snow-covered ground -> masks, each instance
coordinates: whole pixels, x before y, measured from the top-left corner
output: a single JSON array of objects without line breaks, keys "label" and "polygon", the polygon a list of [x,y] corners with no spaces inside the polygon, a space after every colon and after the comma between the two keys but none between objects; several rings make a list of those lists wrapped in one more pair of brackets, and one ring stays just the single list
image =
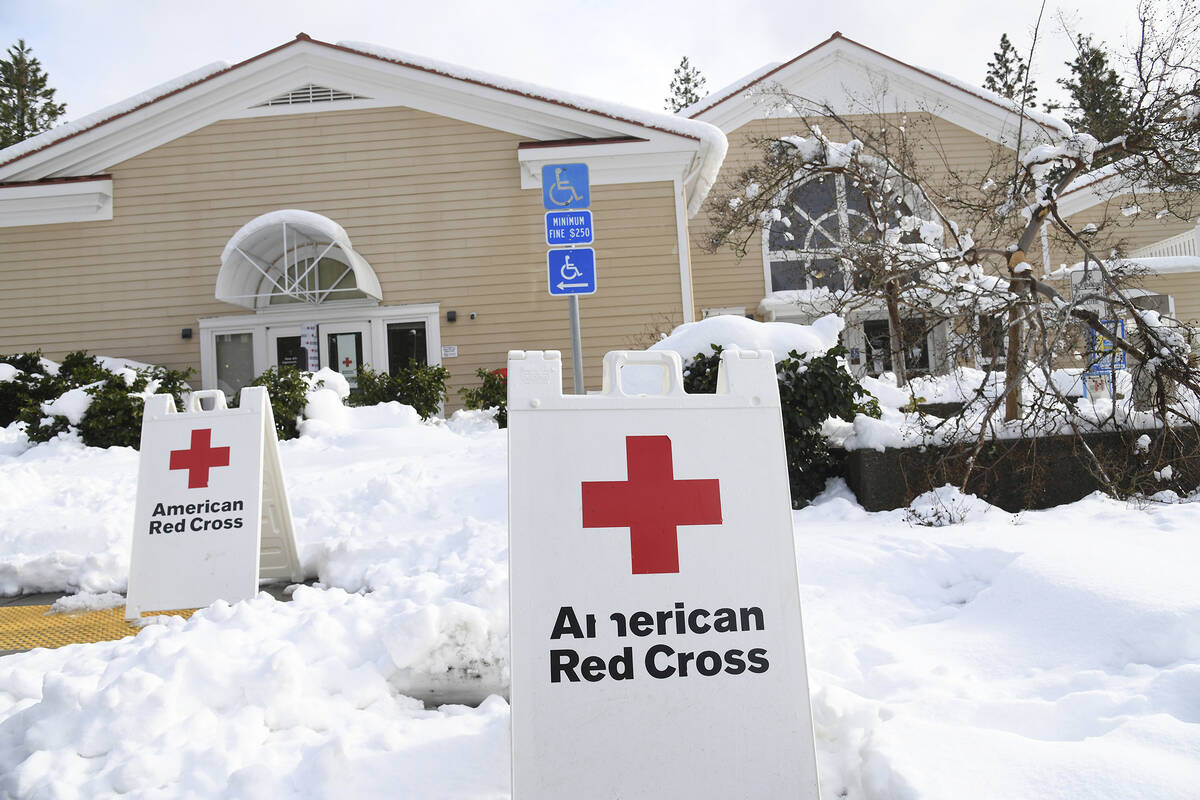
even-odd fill
[{"label": "snow-covered ground", "polygon": [[[325,412],[281,451],[305,568],[321,585],[298,588],[291,603],[261,597],[148,627],[136,638],[0,658],[0,796],[18,798],[505,797],[508,793],[508,705],[497,695],[476,708],[448,705],[430,711],[409,696],[450,675],[460,684],[478,681],[480,695],[503,690],[506,679],[506,436],[478,413],[423,425],[408,408],[393,405]],[[812,506],[794,515],[823,795],[827,798],[1196,798],[1200,774],[1200,502],[1135,506],[1096,496],[1056,510],[1012,515],[949,491],[913,512],[866,513],[836,484]],[[0,433],[0,587],[6,593],[55,589],[101,593],[125,588],[137,455],[126,449],[95,450],[64,439],[28,449],[13,429]],[[948,516],[965,520],[938,528],[918,524]]]}]

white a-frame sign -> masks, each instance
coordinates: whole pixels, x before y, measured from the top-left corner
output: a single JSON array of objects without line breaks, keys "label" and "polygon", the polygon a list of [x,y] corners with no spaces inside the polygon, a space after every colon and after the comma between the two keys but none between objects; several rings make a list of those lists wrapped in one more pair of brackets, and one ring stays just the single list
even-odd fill
[{"label": "white a-frame sign", "polygon": [[[558,800],[562,798],[819,800],[788,479],[775,362],[770,351],[723,351],[715,395],[684,392],[681,359],[672,352],[616,352],[606,355],[602,393],[563,396],[558,352],[510,352],[508,357],[511,690],[514,796],[520,800]],[[663,392],[647,396],[624,390],[622,373],[626,367],[660,372]]]},{"label": "white a-frame sign", "polygon": [[[154,395],[146,400],[142,428],[138,486],[125,618],[136,619],[142,612],[205,607],[218,599],[234,602],[256,596],[260,578],[297,581],[302,579],[288,500],[283,482],[275,427],[267,390],[260,386],[243,388],[238,409],[227,408],[223,392],[211,390],[192,393],[188,412],[177,413],[171,395]],[[203,399],[212,399],[212,409],[202,409]]]}]

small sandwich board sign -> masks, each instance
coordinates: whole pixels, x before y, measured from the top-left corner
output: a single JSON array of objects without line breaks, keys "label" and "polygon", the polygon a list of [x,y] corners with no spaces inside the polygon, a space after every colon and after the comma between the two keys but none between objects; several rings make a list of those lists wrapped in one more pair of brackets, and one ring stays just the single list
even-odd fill
[{"label": "small sandwich board sign", "polygon": [[[513,796],[525,800],[548,798],[819,798],[780,406],[774,360],[769,351],[722,352],[717,394],[693,395],[683,392],[681,358],[671,352],[616,352],[606,355],[601,393],[563,397],[559,353],[511,351],[508,358],[511,690]],[[622,390],[621,371],[627,366],[660,368],[664,378],[661,395],[632,395]]]},{"label": "small sandwich board sign", "polygon": [[[255,597],[260,578],[297,581],[302,579],[288,501],[282,478],[276,429],[267,391],[260,386],[243,388],[238,409],[227,408],[224,393],[212,389],[191,394],[188,412],[177,413],[171,395],[154,395],[146,400],[142,427],[138,485],[125,618],[136,619],[144,612],[204,607],[217,600],[238,601]],[[212,400],[211,410],[202,409],[204,399]]]}]

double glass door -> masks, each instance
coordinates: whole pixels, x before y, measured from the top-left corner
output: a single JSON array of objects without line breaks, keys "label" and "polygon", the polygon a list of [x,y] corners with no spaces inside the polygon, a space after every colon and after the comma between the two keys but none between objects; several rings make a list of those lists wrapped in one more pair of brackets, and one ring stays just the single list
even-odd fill
[{"label": "double glass door", "polygon": [[[359,367],[372,365],[372,344],[368,323],[354,323],[340,324],[333,323],[319,325],[315,342],[309,337],[305,337],[303,326],[285,326],[273,327],[268,330],[267,356],[272,367],[293,367],[303,370],[311,369],[315,359],[317,368],[327,367],[340,373],[347,379],[352,391],[357,389]],[[316,359],[311,358],[313,349]]]}]

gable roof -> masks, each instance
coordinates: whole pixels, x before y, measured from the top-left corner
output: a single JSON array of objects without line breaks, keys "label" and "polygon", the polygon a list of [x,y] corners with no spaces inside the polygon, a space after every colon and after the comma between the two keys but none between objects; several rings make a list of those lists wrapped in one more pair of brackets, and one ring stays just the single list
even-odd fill
[{"label": "gable roof", "polygon": [[273,113],[297,113],[297,107],[263,105],[267,100],[305,85],[332,86],[355,98],[310,108],[314,111],[401,105],[509,132],[540,142],[576,139],[587,141],[625,139],[642,143],[639,151],[662,152],[687,162],[681,170],[692,205],[699,207],[722,162],[727,144],[722,132],[710,124],[575,95],[365,43],[320,41],[301,33],[293,40],[233,65],[214,63],[0,151],[0,184],[97,174],[126,159],[219,120]]},{"label": "gable roof", "polygon": [[785,63],[767,66],[682,110],[681,115],[714,123],[728,133],[753,119],[764,117],[766,109],[751,92],[777,84],[814,103],[827,103],[841,113],[861,113],[869,107],[854,97],[880,91],[874,78],[884,77],[887,102],[903,111],[927,110],[999,143],[1013,144],[1022,117],[1034,135],[1048,139],[1071,134],[1070,126],[1051,115],[1020,107],[1016,102],[939,72],[911,65],[835,32],[829,38]]}]

